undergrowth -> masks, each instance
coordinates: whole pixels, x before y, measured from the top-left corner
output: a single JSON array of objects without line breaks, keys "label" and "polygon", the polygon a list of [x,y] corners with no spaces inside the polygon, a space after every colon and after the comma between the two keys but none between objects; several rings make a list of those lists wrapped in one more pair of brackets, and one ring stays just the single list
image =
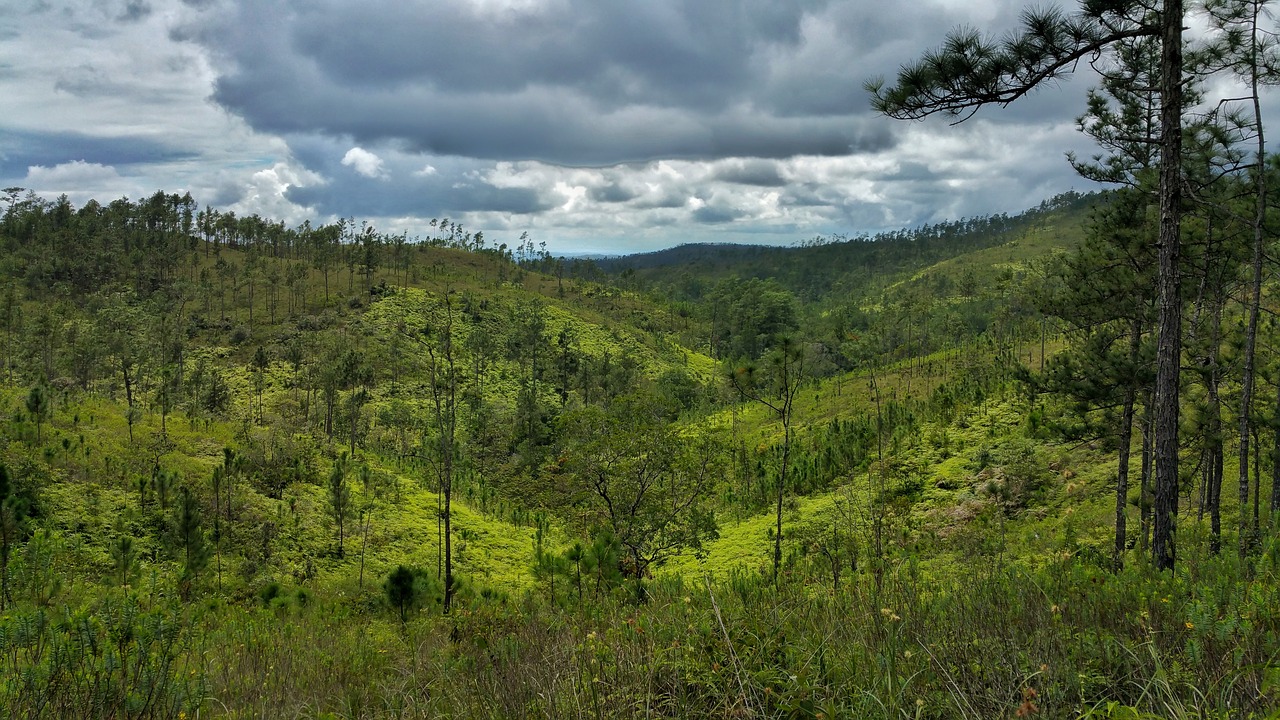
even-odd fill
[{"label": "undergrowth", "polygon": [[648,583],[642,593],[624,583],[581,602],[572,592],[514,598],[469,592],[455,613],[442,617],[431,601],[404,623],[374,595],[322,596],[277,589],[253,603],[180,606],[128,588],[66,611],[35,607],[9,612],[0,623],[0,712],[5,717],[246,717],[354,718],[503,717],[580,718],[626,717],[905,718],[1088,717],[1271,718],[1280,704],[1280,583],[1277,574],[1280,546],[1273,544],[1248,573],[1233,559],[1206,559],[1174,577],[1138,564],[1114,573],[1068,553],[1038,569],[1014,563],[949,577],[929,577],[909,558],[892,564],[878,588],[872,573],[859,574],[837,590],[789,572],[776,590],[766,574],[741,571],[721,580],[664,577]]}]

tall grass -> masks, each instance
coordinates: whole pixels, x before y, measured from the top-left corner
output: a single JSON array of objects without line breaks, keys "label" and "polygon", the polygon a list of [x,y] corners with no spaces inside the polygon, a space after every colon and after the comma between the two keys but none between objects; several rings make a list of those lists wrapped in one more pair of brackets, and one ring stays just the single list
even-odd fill
[{"label": "tall grass", "polygon": [[1066,554],[1042,567],[987,564],[964,576],[928,577],[909,559],[894,566],[878,589],[868,574],[836,590],[795,571],[775,590],[767,574],[740,572],[722,580],[694,582],[675,577],[650,581],[640,603],[633,585],[579,603],[575,594],[504,600],[472,596],[450,617],[429,606],[404,623],[370,594],[358,597],[282,595],[265,604],[149,607],[123,592],[55,618],[42,608],[11,614],[0,623],[0,717],[140,717],[329,718],[650,718],[659,717],[856,718],[1264,718],[1280,709],[1280,585],[1273,546],[1247,573],[1234,559],[1204,559],[1175,577],[1136,564],[1117,574]]}]

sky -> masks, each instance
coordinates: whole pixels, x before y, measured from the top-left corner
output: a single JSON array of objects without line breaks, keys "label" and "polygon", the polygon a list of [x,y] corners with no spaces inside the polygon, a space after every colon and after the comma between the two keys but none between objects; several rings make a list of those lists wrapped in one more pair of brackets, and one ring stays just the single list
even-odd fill
[{"label": "sky", "polygon": [[965,123],[894,121],[872,113],[863,84],[870,77],[892,75],[959,25],[996,33],[1012,28],[1024,3],[1013,0],[306,0],[6,0],[0,30],[0,187],[18,186],[52,199],[65,192],[74,204],[188,190],[202,205],[296,223],[351,217],[390,233],[427,234],[431,218],[446,218],[512,246],[523,231],[555,253],[627,253],[693,242],[797,243],[819,236],[856,235],[975,215],[1020,211],[1062,191],[1094,189],[1074,174],[1063,155],[1071,149],[1087,157],[1093,148],[1074,128],[1091,79],[1077,76],[1045,88],[1006,109],[986,109]]}]

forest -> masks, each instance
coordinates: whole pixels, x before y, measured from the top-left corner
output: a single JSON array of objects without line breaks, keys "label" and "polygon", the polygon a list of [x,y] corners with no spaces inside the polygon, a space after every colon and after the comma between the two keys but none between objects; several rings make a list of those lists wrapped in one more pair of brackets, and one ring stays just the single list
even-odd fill
[{"label": "forest", "polygon": [[[512,248],[445,217],[424,238],[386,232],[353,218],[297,225],[203,205],[186,192],[74,204],[16,187],[3,190],[0,261],[0,717],[31,718],[757,717],[762,718],[1276,718],[1280,712],[1280,333],[1276,256],[1280,160],[1266,152],[1259,88],[1275,78],[1256,2],[1207,3],[1217,40],[1177,60],[1182,90],[1162,86],[1169,60],[1153,12],[1134,18],[1136,3],[1084,3],[1080,14],[1032,13],[1004,46],[961,32],[888,85],[870,83],[878,110],[897,118],[1004,104],[1104,45],[1115,49],[1078,125],[1100,152],[1070,162],[1108,190],[1057,195],[1024,212],[947,220],[879,234],[817,237],[786,248],[706,244],[596,261],[557,257],[527,234]],[[1252,89],[1247,98],[1181,114],[1175,136],[1159,111],[1175,93],[1195,110],[1220,73]]]}]

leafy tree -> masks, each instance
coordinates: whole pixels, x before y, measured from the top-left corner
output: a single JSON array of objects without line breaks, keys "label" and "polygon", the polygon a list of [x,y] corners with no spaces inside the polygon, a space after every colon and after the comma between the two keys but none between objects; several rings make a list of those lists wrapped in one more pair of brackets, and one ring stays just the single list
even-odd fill
[{"label": "leafy tree", "polygon": [[514,448],[520,467],[536,476],[551,440],[549,423],[552,418],[540,399],[540,385],[547,361],[546,342],[546,314],[544,305],[539,301],[530,301],[515,309],[510,319],[511,333],[507,340],[508,356],[519,365],[519,388],[516,400],[516,413],[513,440]]},{"label": "leafy tree", "polygon": [[433,328],[429,328],[425,347],[427,355],[433,435],[431,459],[437,479],[437,486],[443,501],[441,515],[443,524],[444,580],[443,612],[450,612],[454,591],[452,540],[452,510],[453,490],[459,450],[458,429],[459,394],[465,382],[462,372],[465,365],[459,362],[454,336],[455,310],[451,293],[446,292],[430,315]]},{"label": "leafy tree", "polygon": [[114,364],[119,371],[126,395],[126,419],[129,430],[130,443],[133,441],[133,427],[137,420],[139,411],[136,406],[138,389],[142,386],[152,355],[144,330],[148,325],[144,308],[139,305],[134,296],[117,293],[109,297],[105,306],[99,314],[100,322],[107,338],[107,348]]},{"label": "leafy tree", "polygon": [[700,553],[704,543],[718,536],[717,524],[707,499],[721,468],[721,449],[715,440],[667,423],[668,409],[652,394],[640,392],[614,399],[607,408],[589,406],[566,414],[560,424],[567,443],[561,456],[561,470],[566,473],[567,503],[578,508],[578,521],[588,529],[606,529],[628,553],[633,576],[643,577],[651,566],[663,562],[674,553],[689,550]]},{"label": "leafy tree", "polygon": [[721,282],[712,291],[710,300],[706,305],[711,313],[711,349],[713,356],[721,358],[739,358],[754,359],[770,348],[782,337],[798,327],[794,296],[775,282],[752,278],[747,280],[732,279]]},{"label": "leafy tree", "polygon": [[231,391],[221,371],[214,369],[210,371],[208,384],[201,400],[201,406],[207,412],[216,416],[222,416],[231,406]]},{"label": "leafy tree", "polygon": [[177,483],[179,479],[177,472],[164,470],[158,464],[153,467],[150,481],[151,487],[154,491],[162,512],[167,511],[170,492]]},{"label": "leafy tree", "polygon": [[[1253,429],[1252,406],[1256,376],[1256,346],[1261,306],[1263,265],[1266,252],[1266,221],[1269,204],[1264,121],[1261,106],[1261,85],[1280,83],[1280,49],[1277,45],[1278,36],[1259,27],[1269,0],[1208,0],[1203,4],[1211,27],[1215,32],[1214,39],[1196,58],[1210,69],[1227,69],[1248,88],[1248,95],[1230,102],[1247,104],[1247,109],[1227,113],[1226,123],[1237,130],[1235,139],[1246,142],[1252,134],[1254,162],[1248,168],[1252,176],[1253,205],[1251,209],[1252,253],[1247,311],[1247,321],[1242,358],[1240,409],[1238,417],[1239,556],[1243,561],[1251,540],[1247,507],[1249,489],[1249,449]],[[1253,533],[1256,533],[1258,499],[1255,495]],[[1280,413],[1280,393],[1277,394],[1277,408]],[[1277,431],[1277,447],[1280,447],[1280,431]]]},{"label": "leafy tree", "polygon": [[1071,414],[1082,422],[1077,427],[1059,427],[1069,436],[1113,439],[1118,455],[1113,562],[1120,566],[1127,544],[1126,512],[1128,503],[1130,458],[1137,403],[1151,388],[1152,346],[1146,339],[1152,324],[1155,297],[1152,290],[1152,249],[1146,219],[1146,196],[1138,190],[1126,188],[1114,194],[1112,202],[1097,210],[1084,243],[1075,252],[1061,258],[1052,272],[1060,281],[1042,287],[1036,299],[1043,312],[1064,322],[1075,341],[1067,351],[1053,357],[1032,384],[1037,389],[1062,395],[1074,401]]}]

